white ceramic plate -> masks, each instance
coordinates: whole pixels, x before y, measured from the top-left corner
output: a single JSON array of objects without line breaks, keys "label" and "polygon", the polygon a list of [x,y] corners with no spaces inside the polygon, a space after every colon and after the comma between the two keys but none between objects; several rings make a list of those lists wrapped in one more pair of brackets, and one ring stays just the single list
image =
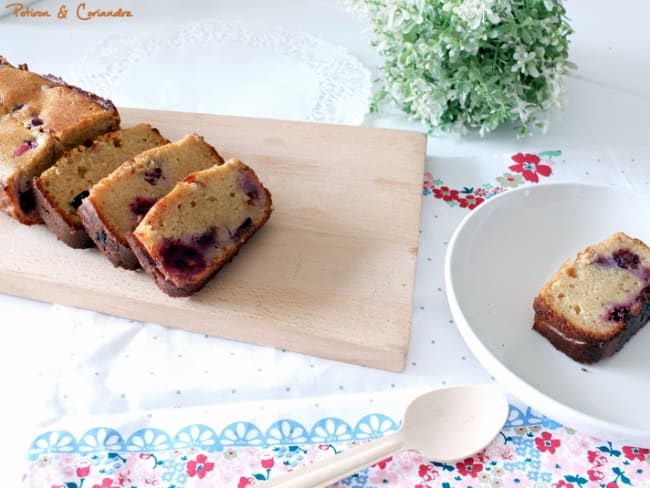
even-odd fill
[{"label": "white ceramic plate", "polygon": [[644,446],[650,445],[650,325],[643,328],[615,355],[594,365],[585,365],[575,362],[556,349],[532,328],[533,317],[532,302],[540,288],[554,273],[563,261],[573,257],[588,245],[597,243],[616,231],[623,231],[650,244],[650,196],[619,189],[579,184],[559,183],[525,187],[498,195],[471,212],[458,227],[450,242],[445,265],[445,277],[450,308],[465,341],[483,366],[512,394],[547,416],[565,425],[604,439],[622,441]]}]

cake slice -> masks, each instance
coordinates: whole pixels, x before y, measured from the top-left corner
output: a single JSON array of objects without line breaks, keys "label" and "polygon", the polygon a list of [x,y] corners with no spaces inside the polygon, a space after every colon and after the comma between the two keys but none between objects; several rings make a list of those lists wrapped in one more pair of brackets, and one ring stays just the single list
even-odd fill
[{"label": "cake slice", "polygon": [[7,214],[25,224],[39,223],[40,219],[38,215],[32,190],[32,178],[48,168],[60,153],[60,147],[55,138],[39,130],[25,128],[19,121],[9,115],[0,117],[0,208]]},{"label": "cake slice", "polygon": [[48,227],[53,231],[59,240],[74,248],[84,248],[92,246],[93,242],[86,232],[77,214],[77,209],[93,185],[112,172],[124,162],[146,150],[169,143],[155,128],[148,124],[140,124],[133,127],[107,133],[96,138],[90,146],[80,145],[67,152],[51,167],[34,179],[33,186],[39,214]]},{"label": "cake slice", "polygon": [[535,313],[533,328],[550,341],[552,345],[578,362],[593,363],[611,356],[621,349],[624,345],[650,318],[650,249],[641,241],[619,231],[598,244],[588,247],[577,255],[576,260],[565,262],[553,277],[540,291],[533,304]]},{"label": "cake slice", "polygon": [[39,91],[31,98],[23,101],[19,108],[13,110],[12,115],[23,122],[26,127],[36,127],[55,136],[66,150],[78,145],[86,143],[99,135],[119,128],[120,120],[116,109],[111,102],[79,88],[67,84],[58,78],[51,76],[52,85]]},{"label": "cake slice", "polygon": [[4,58],[0,58],[0,159],[0,209],[25,224],[33,224],[42,222],[35,205],[35,198],[32,191],[32,179],[54,163],[64,151],[104,133],[119,128],[120,119],[116,109],[111,102],[73,86],[67,84],[60,79],[50,75],[44,76],[29,72],[26,64],[14,69]]},{"label": "cake slice", "polygon": [[18,109],[27,101],[35,98],[41,90],[47,87],[52,86],[52,82],[37,74],[29,71],[26,65],[22,65],[18,67],[12,66],[4,57],[0,56],[0,115],[8,114]]},{"label": "cake slice", "polygon": [[158,286],[171,297],[188,296],[200,289],[210,277],[216,273],[235,256],[252,235],[269,219],[272,209],[271,195],[259,180],[253,170],[237,159],[231,159],[225,164],[194,173],[180,183],[168,194],[157,202],[128,237],[129,242],[146,272],[152,276]]},{"label": "cake slice", "polygon": [[155,202],[166,194],[180,181],[191,173],[216,165],[223,164],[223,160],[216,150],[199,135],[191,134],[178,141],[145,151],[125,162],[114,171],[94,185],[78,209],[78,214],[84,227],[99,249],[107,256],[114,266],[135,269],[139,267],[138,261],[130,249],[127,237]]}]

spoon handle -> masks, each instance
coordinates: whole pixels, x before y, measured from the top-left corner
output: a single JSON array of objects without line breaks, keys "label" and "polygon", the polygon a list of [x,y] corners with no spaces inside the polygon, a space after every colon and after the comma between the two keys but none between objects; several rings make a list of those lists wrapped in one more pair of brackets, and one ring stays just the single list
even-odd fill
[{"label": "spoon handle", "polygon": [[301,468],[261,484],[264,488],[276,487],[287,488],[316,488],[327,487],[348,476],[356,473],[364,468],[380,461],[403,449],[405,442],[401,430],[375,440],[368,442],[347,450],[340,454]]}]

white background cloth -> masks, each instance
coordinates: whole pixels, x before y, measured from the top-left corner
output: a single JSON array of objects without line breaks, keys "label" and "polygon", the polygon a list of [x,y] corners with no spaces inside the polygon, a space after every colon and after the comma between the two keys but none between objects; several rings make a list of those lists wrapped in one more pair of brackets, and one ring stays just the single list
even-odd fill
[{"label": "white background cloth", "polygon": [[[190,424],[203,415],[247,417],[263,423],[288,415],[306,420],[333,412],[359,419],[370,407],[398,414],[413,392],[447,384],[484,382],[491,380],[463,343],[447,308],[442,267],[448,239],[465,212],[424,196],[414,305],[412,342],[405,372],[389,373],[278,350],[218,339],[65,307],[0,295],[0,369],[3,401],[0,429],[11,442],[1,444],[7,466],[18,466],[33,435],[61,425],[82,432],[100,416],[109,416],[123,426],[159,421]],[[423,131],[422,127],[396,112],[362,116],[365,68],[373,79],[380,60],[372,49],[369,27],[335,2],[290,0],[278,2],[118,0],[97,2],[97,7],[128,8],[136,15],[131,19],[99,19],[91,21],[6,17],[0,18],[0,53],[14,63],[27,62],[35,72],[50,72],[92,89],[93,75],[108,67],[97,63],[107,52],[107,38],[130,39],[129,56],[137,56],[143,48],[137,42],[166,42],[187,23],[224,26],[233,21],[248,33],[278,28],[287,36],[301,41],[294,52],[275,52],[275,62],[259,66],[265,74],[256,78],[248,59],[264,60],[266,47],[253,43],[236,52],[215,49],[214,39],[200,40],[201,62],[185,56],[183,69],[145,59],[141,64],[128,61],[127,75],[117,81],[94,79],[118,105],[338,122]],[[476,134],[429,138],[426,170],[455,188],[492,182],[510,165],[509,157],[519,151],[563,150],[554,167],[555,180],[600,182],[648,191],[650,172],[650,75],[648,16],[650,9],[645,1],[614,3],[602,1],[566,3],[574,33],[571,40],[571,59],[579,67],[568,83],[568,106],[553,122],[548,132],[518,141],[508,127],[480,139]],[[196,90],[182,90],[190,76],[194,87],[208,88],[212,79],[220,90],[235,88],[229,73],[246,79],[245,91],[255,96],[220,97],[218,93],[196,98]],[[313,102],[321,96],[334,97],[337,87],[318,83],[324,79],[343,84],[358,80],[361,85],[346,98],[336,98],[337,109],[313,114]],[[332,77],[338,67],[323,71],[330,59],[344,59],[356,70],[351,78]],[[165,97],[156,83],[169,83],[178,89],[174,98]],[[61,2],[46,0],[31,6],[56,12]],[[172,54],[181,58],[190,51],[181,45]],[[312,67],[304,60],[313,48]],[[281,104],[265,103],[272,94]]]}]

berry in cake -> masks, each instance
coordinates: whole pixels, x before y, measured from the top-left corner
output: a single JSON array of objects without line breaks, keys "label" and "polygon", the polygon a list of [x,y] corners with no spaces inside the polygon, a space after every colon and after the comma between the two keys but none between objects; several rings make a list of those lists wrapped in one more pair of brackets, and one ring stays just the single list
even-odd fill
[{"label": "berry in cake", "polygon": [[129,242],[146,272],[152,276],[158,286],[170,296],[189,296],[201,288],[206,282],[237,254],[250,237],[266,223],[272,212],[271,194],[262,184],[253,170],[237,159],[232,159],[224,164],[191,174],[152,207],[128,237]]},{"label": "berry in cake", "polygon": [[93,242],[87,234],[76,211],[82,202],[90,193],[90,188],[126,161],[146,150],[169,143],[155,128],[148,124],[140,124],[132,127],[107,133],[98,137],[89,145],[80,145],[67,152],[52,166],[35,179],[33,183],[38,212],[45,223],[56,235],[58,239],[75,248],[83,248],[92,246]]},{"label": "berry in cake", "polygon": [[577,361],[584,363],[593,363],[613,355],[650,319],[650,249],[641,241],[619,232],[579,253],[574,261],[566,261],[551,280],[543,287],[534,301],[535,318],[533,328],[545,337],[558,349]]},{"label": "berry in cake", "polygon": [[10,216],[26,224],[40,223],[40,219],[38,215],[32,190],[32,178],[48,168],[60,152],[60,148],[55,138],[43,132],[25,127],[10,115],[0,116],[0,208]]},{"label": "berry in cake", "polygon": [[60,79],[49,75],[43,76],[30,72],[25,65],[15,68],[0,57],[0,132],[3,136],[0,140],[0,209],[25,224],[33,224],[42,222],[36,207],[32,187],[32,179],[53,164],[64,151],[89,141],[100,134],[117,129],[120,122],[119,115],[111,102],[73,86],[67,84]]},{"label": "berry in cake", "polygon": [[35,73],[29,71],[25,65],[18,67],[12,66],[4,57],[0,56],[0,115],[8,114],[16,111],[23,107],[26,101],[36,98],[41,90],[47,87],[52,86],[52,82]]},{"label": "berry in cake", "polygon": [[56,137],[65,150],[90,141],[98,135],[115,130],[119,127],[119,117],[115,108],[111,103],[82,90],[59,81],[59,83],[41,90],[28,100],[24,100],[21,106],[12,112],[12,116],[22,122],[27,128],[37,128]]},{"label": "berry in cake", "polygon": [[182,180],[191,173],[217,165],[223,164],[223,160],[216,150],[200,136],[191,134],[178,141],[142,152],[119,167],[92,187],[88,196],[82,200],[77,212],[89,236],[114,265],[130,269],[138,268],[139,264],[128,243],[127,237],[155,203],[172,189],[176,183]]}]

